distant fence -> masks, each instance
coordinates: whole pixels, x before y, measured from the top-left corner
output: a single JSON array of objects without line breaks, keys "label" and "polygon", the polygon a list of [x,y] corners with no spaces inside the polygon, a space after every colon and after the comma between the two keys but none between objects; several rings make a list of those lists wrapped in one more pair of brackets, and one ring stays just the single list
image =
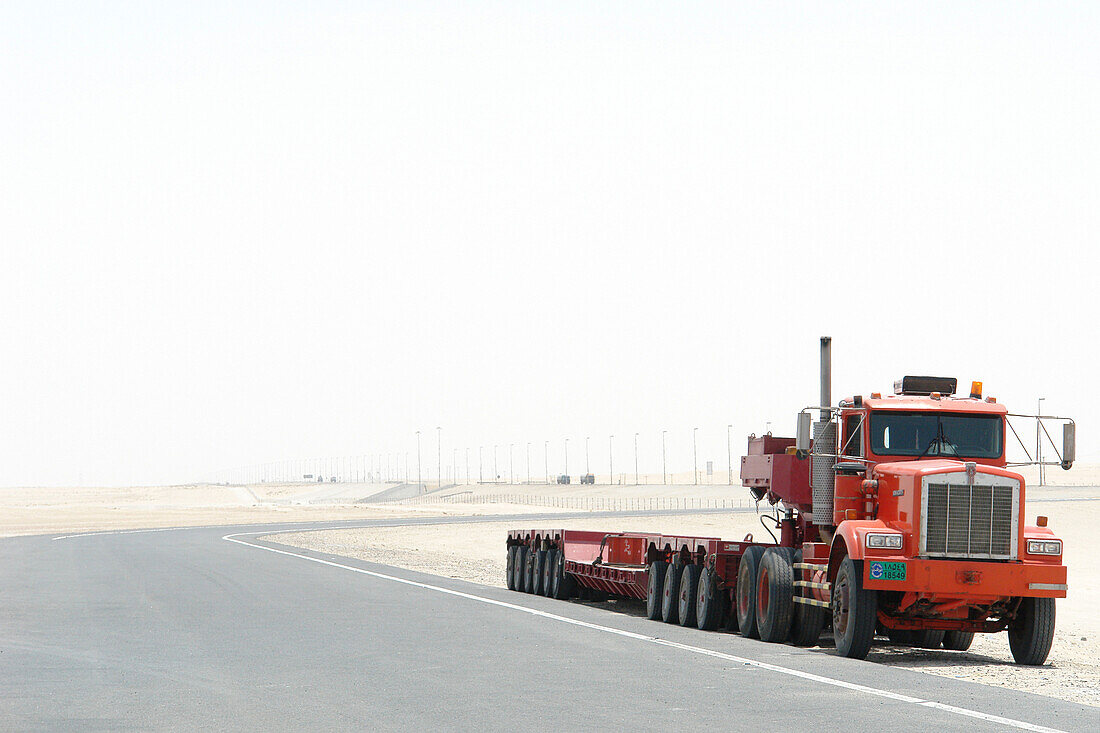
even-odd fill
[{"label": "distant fence", "polygon": [[547,496],[520,494],[473,494],[469,492],[447,495],[425,495],[402,499],[383,500],[371,503],[411,505],[432,504],[510,504],[596,511],[625,511],[752,508],[755,503],[745,499],[730,499],[687,497],[669,497],[631,498]]}]

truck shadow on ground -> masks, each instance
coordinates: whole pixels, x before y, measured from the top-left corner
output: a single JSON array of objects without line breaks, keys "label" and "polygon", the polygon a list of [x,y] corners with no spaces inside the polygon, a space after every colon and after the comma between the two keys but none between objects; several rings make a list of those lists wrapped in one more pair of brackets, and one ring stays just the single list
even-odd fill
[{"label": "truck shadow on ground", "polygon": [[[867,661],[901,667],[981,667],[986,666],[1009,667],[1018,667],[1013,661],[976,653],[927,649],[895,644],[885,641],[881,642],[877,641],[866,658]],[[1049,662],[1035,669],[1053,669],[1057,667]]]},{"label": "truck shadow on ground", "polygon": [[[927,649],[891,642],[885,637],[877,637],[865,661],[903,668],[982,667],[1016,667],[1013,661],[977,653]],[[577,599],[570,601],[575,604],[639,618],[646,618],[646,605],[644,601],[620,598],[607,600]],[[822,633],[819,645],[804,650],[816,653],[836,655],[835,646],[831,632],[827,630]],[[723,628],[716,632],[699,632],[704,633],[721,633],[738,635],[738,632]],[[1057,669],[1056,665],[1049,662],[1040,669]]]}]

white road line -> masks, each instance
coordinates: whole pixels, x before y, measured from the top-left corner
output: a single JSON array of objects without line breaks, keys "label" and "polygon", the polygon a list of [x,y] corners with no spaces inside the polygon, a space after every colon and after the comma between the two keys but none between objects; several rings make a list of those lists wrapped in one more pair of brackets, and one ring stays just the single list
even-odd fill
[{"label": "white road line", "polygon": [[223,525],[209,525],[205,526],[191,526],[125,530],[103,531],[97,531],[59,536],[51,537],[51,541],[82,537],[132,534],[174,531],[192,529],[213,529]]},{"label": "white road line", "polygon": [[285,555],[373,577],[513,610],[569,624],[705,656],[713,657],[778,673],[896,701],[930,707],[954,714],[983,720],[1018,729],[1046,733],[1066,733],[1059,730],[1012,719],[892,692],[720,652],[570,618],[528,607],[360,568],[289,551],[252,543],[237,538],[241,536],[260,534],[259,532],[228,534],[221,539],[237,544],[278,554]]}]

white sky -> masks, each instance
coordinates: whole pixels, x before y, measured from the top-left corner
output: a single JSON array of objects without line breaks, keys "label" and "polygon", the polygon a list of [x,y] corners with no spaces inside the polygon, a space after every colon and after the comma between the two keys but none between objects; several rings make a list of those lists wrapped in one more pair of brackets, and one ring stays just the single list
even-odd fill
[{"label": "white sky", "polygon": [[792,434],[796,410],[817,400],[817,337],[834,336],[834,396],[884,391],[902,374],[936,373],[977,380],[1012,409],[1031,411],[1040,395],[1049,411],[1078,419],[1079,461],[1100,460],[1096,283],[1100,141],[1100,7],[1092,3],[795,4],[611,3],[22,3],[0,4],[0,296],[3,354],[0,393],[0,484],[178,482],[253,461],[411,450],[421,428],[429,456],[440,424],[445,448],[509,443],[559,446],[569,436],[573,473],[582,465],[584,436],[593,435],[593,470],[605,472],[607,434],[620,436],[615,463],[632,464],[631,436],[640,431],[641,471],[659,471],[659,434],[669,429],[670,468],[690,470],[691,428],[699,426],[700,460],[726,467],[726,424],[733,423],[735,457],[752,430]]}]

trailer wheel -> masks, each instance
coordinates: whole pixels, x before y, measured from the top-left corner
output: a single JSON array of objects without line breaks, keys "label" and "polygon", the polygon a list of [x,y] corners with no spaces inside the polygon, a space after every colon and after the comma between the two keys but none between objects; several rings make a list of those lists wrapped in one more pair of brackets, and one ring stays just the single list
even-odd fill
[{"label": "trailer wheel", "polygon": [[678,613],[680,625],[687,627],[696,625],[696,605],[701,567],[696,564],[690,564],[685,567],[680,580],[678,594]]},{"label": "trailer wheel", "polygon": [[941,647],[945,634],[944,630],[919,630],[914,633],[913,646],[926,649],[938,649]]},{"label": "trailer wheel", "polygon": [[793,605],[793,581],[790,557],[785,548],[769,548],[763,554],[758,572],[757,590],[756,623],[761,640],[774,643],[786,641],[790,631],[791,606]]},{"label": "trailer wheel", "polygon": [[560,600],[566,600],[576,595],[576,582],[572,575],[565,572],[565,558],[563,552],[559,550],[555,554],[555,558],[553,576],[551,586],[551,594],[553,598]]},{"label": "trailer wheel", "polygon": [[672,562],[667,568],[662,591],[662,608],[661,617],[664,622],[674,624],[678,622],[678,591],[680,579],[684,566]]},{"label": "trailer wheel", "polygon": [[655,560],[648,567],[648,585],[646,603],[646,615],[649,620],[661,620],[662,610],[664,579],[667,572],[668,563],[661,560]]},{"label": "trailer wheel", "polygon": [[759,638],[756,620],[757,590],[757,575],[761,557],[765,548],[758,546],[751,546],[744,553],[739,564],[736,593],[736,618],[739,630],[742,636],[749,638]]},{"label": "trailer wheel", "polygon": [[1045,662],[1050,650],[1053,638],[1055,625],[1055,602],[1053,598],[1023,598],[1017,612],[1016,618],[1011,621],[1008,627],[1009,644],[1013,657],[1018,664],[1027,665],[1040,665]]},{"label": "trailer wheel", "polygon": [[973,641],[975,634],[974,632],[953,631],[945,631],[942,643],[944,649],[959,651],[965,651],[969,649]]},{"label": "trailer wheel", "polygon": [[862,583],[862,564],[846,556],[839,568],[832,590],[832,611],[834,636],[838,653],[843,656],[858,659],[865,658],[870,649],[874,636],[877,618],[877,593],[873,590],[864,589]]},{"label": "trailer wheel", "polygon": [[[825,609],[821,607],[799,603],[793,603],[791,618],[790,639],[791,643],[797,646],[809,647],[817,645],[820,635],[825,623]],[[797,550],[794,556],[794,563],[802,562],[803,555],[801,550]]]},{"label": "trailer wheel", "polygon": [[529,549],[526,545],[517,546],[516,558],[514,568],[515,577],[514,584],[515,590],[522,592],[526,592],[526,584],[528,575],[526,570],[529,557]]},{"label": "trailer wheel", "polygon": [[542,567],[540,591],[541,595],[548,597],[552,596],[552,588],[551,588],[554,569],[556,568],[558,551],[551,549],[546,552]]},{"label": "trailer wheel", "polygon": [[506,580],[506,585],[509,590],[515,590],[515,569],[516,553],[517,547],[511,544],[507,549]]},{"label": "trailer wheel", "polygon": [[701,572],[697,585],[695,616],[697,627],[702,630],[716,630],[721,620],[722,610],[722,599],[717,584],[717,574],[713,569],[704,568]]},{"label": "trailer wheel", "polygon": [[542,550],[535,550],[532,554],[529,582],[527,592],[536,595],[540,594],[540,589],[542,577],[542,569],[545,561],[546,551]]}]

